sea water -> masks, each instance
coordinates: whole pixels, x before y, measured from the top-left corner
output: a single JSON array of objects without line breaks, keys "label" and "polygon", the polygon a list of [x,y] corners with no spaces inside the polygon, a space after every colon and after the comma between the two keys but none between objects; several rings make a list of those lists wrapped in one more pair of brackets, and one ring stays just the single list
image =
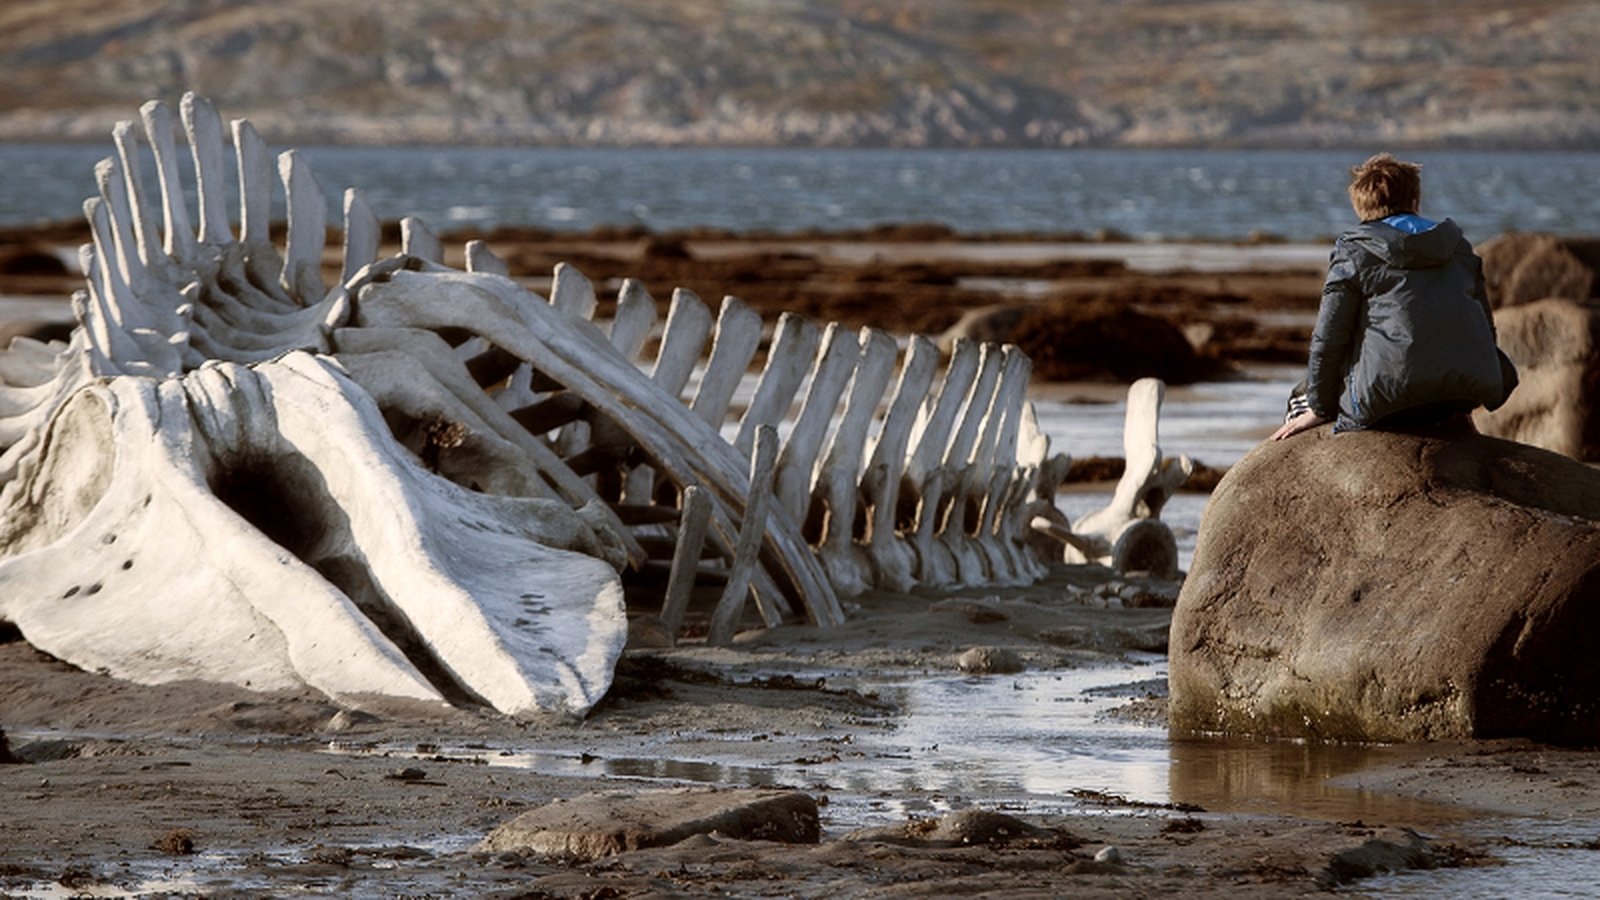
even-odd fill
[{"label": "sea water", "polygon": [[[1348,168],[1366,154],[1349,151],[1199,150],[972,150],[622,149],[392,147],[299,147],[328,194],[330,215],[337,215],[345,187],[358,187],[384,220],[416,215],[438,231],[464,227],[533,226],[561,230],[634,225],[657,231],[707,226],[739,232],[849,229],[912,222],[941,223],[961,233],[1116,232],[1140,240],[1228,240],[1264,233],[1295,241],[1320,241],[1351,224],[1344,191]],[[1474,241],[1510,230],[1593,234],[1600,228],[1600,152],[1429,151],[1406,154],[1425,165],[1425,210],[1455,218]],[[104,142],[79,144],[0,144],[0,226],[77,219],[84,199],[94,194],[93,163],[114,153],[109,134]],[[144,183],[156,183],[150,167]]]}]

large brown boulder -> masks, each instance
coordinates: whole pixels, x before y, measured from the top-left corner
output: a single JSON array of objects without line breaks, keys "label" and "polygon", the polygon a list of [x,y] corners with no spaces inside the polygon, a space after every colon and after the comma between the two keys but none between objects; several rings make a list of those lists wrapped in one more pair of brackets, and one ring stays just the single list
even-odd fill
[{"label": "large brown boulder", "polygon": [[1222,369],[1217,361],[1201,357],[1179,327],[1168,320],[1115,304],[1067,301],[1040,306],[996,305],[969,311],[939,337],[939,344],[947,353],[957,338],[1015,344],[1031,358],[1034,379],[1050,381],[1108,381],[1130,383],[1144,377],[1158,378],[1169,384],[1189,384],[1217,374]]},{"label": "large brown boulder", "polygon": [[1536,446],[1582,460],[1600,460],[1600,304],[1553,298],[1496,310],[1495,317],[1499,345],[1518,368],[1520,383],[1507,402],[1495,412],[1479,410],[1474,417],[1483,433]]},{"label": "large brown boulder", "polygon": [[1222,733],[1369,741],[1402,741],[1520,736],[1566,744],[1600,745],[1600,471],[1544,450],[1468,433],[1453,437],[1376,432],[1335,435],[1323,429],[1279,443],[1265,443],[1236,465],[1220,483],[1203,517],[1193,563],[1175,609],[1170,640],[1170,716],[1175,734]]},{"label": "large brown boulder", "polygon": [[1496,308],[1512,306],[1552,297],[1581,300],[1600,296],[1600,239],[1559,237],[1554,235],[1534,233],[1506,233],[1493,238],[1479,246],[1478,251],[1484,263],[1485,280],[1490,304]]}]

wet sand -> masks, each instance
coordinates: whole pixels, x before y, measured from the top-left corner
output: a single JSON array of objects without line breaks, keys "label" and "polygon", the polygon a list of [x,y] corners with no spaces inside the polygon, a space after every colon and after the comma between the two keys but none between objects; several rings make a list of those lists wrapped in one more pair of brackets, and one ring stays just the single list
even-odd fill
[{"label": "wet sand", "polygon": [[[0,765],[0,891],[28,896],[161,893],[249,896],[309,892],[359,896],[953,896],[1286,896],[1344,886],[1357,894],[1383,869],[1400,868],[1421,889],[1452,868],[1503,885],[1508,870],[1476,868],[1544,846],[1567,866],[1600,834],[1600,757],[1516,743],[1381,748],[1319,747],[1267,742],[1166,742],[1162,666],[1167,610],[1094,608],[1084,594],[1112,577],[1097,567],[1063,567],[1032,588],[862,597],[848,605],[849,623],[827,631],[799,625],[746,633],[735,647],[628,651],[609,696],[586,721],[518,721],[487,713],[354,697],[339,705],[313,693],[265,695],[210,684],[133,685],[73,669],[34,651],[12,631],[0,645],[0,724],[21,764]],[[967,241],[911,230],[742,242],[720,234],[482,235],[532,284],[558,260],[573,261],[603,288],[624,276],[641,277],[662,302],[673,285],[687,285],[709,300],[731,292],[768,314],[784,309],[897,331],[942,331],[974,305],[1112,303],[1213,330],[1211,359],[1225,365],[1297,358],[1321,277],[1311,251],[1270,244],[1178,249],[1172,258],[1230,260],[1220,269],[1163,271],[1145,246],[1048,241]],[[491,828],[536,804],[595,790],[684,784],[790,784],[823,801],[823,842],[800,847],[715,837],[578,865],[476,850]],[[1000,810],[1053,830],[1051,838],[955,848],[847,837],[860,829],[916,822],[969,808]],[[77,283],[71,273],[41,271],[75,235],[0,236],[0,297],[64,297]],[[1053,693],[1002,735],[997,699],[1102,672],[1114,683]],[[976,645],[1012,649],[1027,666],[1020,675],[964,676],[954,659]],[[951,684],[971,700],[970,714],[933,719],[904,685]],[[1106,742],[1080,753],[1063,747],[1082,728]],[[1143,773],[1113,790],[1104,769]],[[1116,847],[1122,862],[1095,861],[1103,847]],[[948,774],[974,767],[969,786]]]},{"label": "wet sand", "polygon": [[[1419,886],[1439,867],[1489,865],[1528,834],[1496,837],[1479,826],[1560,816],[1573,843],[1592,839],[1600,820],[1600,762],[1594,755],[1509,743],[1383,748],[1199,741],[1170,745],[1166,781],[1122,793],[1106,790],[1091,758],[1061,757],[1044,785],[991,787],[975,769],[966,789],[933,771],[955,741],[971,741],[977,757],[1022,760],[1031,751],[1003,741],[993,704],[974,705],[965,726],[922,727],[927,713],[883,685],[952,680],[991,698],[1049,679],[1148,666],[1169,614],[1161,609],[1092,609],[1069,596],[1108,577],[1100,569],[1067,566],[1035,588],[919,596],[867,595],[853,605],[849,624],[826,632],[804,625],[746,634],[733,649],[630,650],[611,695],[586,721],[517,721],[486,713],[370,699],[341,705],[312,694],[259,694],[207,684],[133,685],[74,670],[14,640],[0,645],[0,717],[23,764],[0,766],[7,814],[0,826],[0,890],[24,894],[114,890],[243,895],[312,891],[354,896],[943,896],[972,891],[1008,896],[1285,896],[1351,884],[1384,868],[1416,869]],[[823,803],[823,842],[800,846],[714,837],[587,863],[564,863],[475,849],[492,827],[539,803],[601,790],[685,785],[784,785],[807,791]],[[948,848],[850,838],[858,829],[921,822],[961,809],[998,810],[1053,831],[1051,838]],[[1111,699],[1087,721],[1133,745],[1165,746],[1161,684],[1145,678],[1097,692]],[[955,670],[958,653],[975,645],[1010,648],[1028,665],[1023,675],[965,676]],[[1086,718],[1065,704],[1037,722],[1037,753],[1048,757],[1053,730],[1081,727]],[[1115,866],[1093,861],[1109,845],[1122,856]],[[1103,758],[1135,751],[1107,745]]]}]

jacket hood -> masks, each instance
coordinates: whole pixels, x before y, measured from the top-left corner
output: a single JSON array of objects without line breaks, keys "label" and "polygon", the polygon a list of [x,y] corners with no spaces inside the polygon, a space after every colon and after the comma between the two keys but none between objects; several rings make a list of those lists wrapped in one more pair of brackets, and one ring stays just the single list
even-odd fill
[{"label": "jacket hood", "polygon": [[1408,233],[1381,221],[1365,222],[1355,230],[1355,240],[1365,249],[1397,268],[1406,269],[1419,269],[1439,267],[1447,263],[1456,252],[1464,236],[1460,227],[1450,219],[1446,219],[1419,233]]}]

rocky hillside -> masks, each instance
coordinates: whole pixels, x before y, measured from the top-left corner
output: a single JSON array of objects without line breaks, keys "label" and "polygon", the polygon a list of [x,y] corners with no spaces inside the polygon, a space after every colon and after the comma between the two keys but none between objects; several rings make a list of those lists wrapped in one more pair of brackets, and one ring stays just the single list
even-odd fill
[{"label": "rocky hillside", "polygon": [[1590,0],[1188,0],[548,0],[6,0],[0,17],[0,139],[93,137],[152,97],[174,99],[189,88],[210,95],[226,115],[247,115],[272,141],[544,143],[617,145],[1164,146],[1178,145],[1600,147],[1600,4]]}]

